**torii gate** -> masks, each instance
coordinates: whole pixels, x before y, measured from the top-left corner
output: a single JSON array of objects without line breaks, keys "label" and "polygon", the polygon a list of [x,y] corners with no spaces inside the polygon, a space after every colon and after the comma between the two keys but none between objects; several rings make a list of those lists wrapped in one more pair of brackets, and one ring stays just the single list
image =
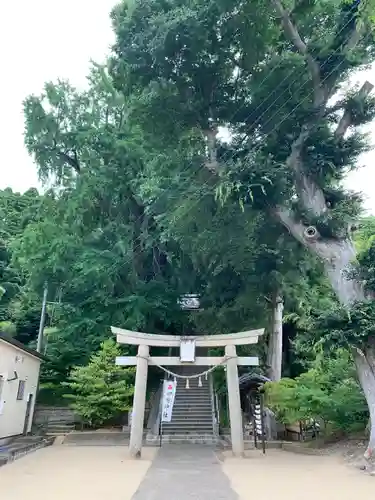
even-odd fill
[{"label": "torii gate", "polygon": [[[232,447],[233,455],[242,456],[244,451],[243,431],[238,376],[238,366],[259,366],[259,361],[257,357],[238,357],[236,353],[236,345],[242,345],[257,344],[259,336],[264,334],[264,329],[260,329],[228,334],[215,335],[207,336],[188,337],[144,333],[111,327],[112,333],[116,335],[117,342],[123,344],[138,345],[138,355],[134,357],[116,357],[116,364],[123,366],[136,366],[136,373],[133,406],[133,414],[129,447],[131,456],[135,458],[140,457],[142,448],[148,365],[153,364],[160,366],[179,366],[184,365],[209,366],[226,365],[228,396]],[[162,347],[180,347],[180,357],[156,357],[150,356],[150,348],[155,346]],[[208,348],[219,347],[225,347],[225,357],[195,357],[195,346]],[[186,356],[186,344],[194,340],[193,351]]]}]

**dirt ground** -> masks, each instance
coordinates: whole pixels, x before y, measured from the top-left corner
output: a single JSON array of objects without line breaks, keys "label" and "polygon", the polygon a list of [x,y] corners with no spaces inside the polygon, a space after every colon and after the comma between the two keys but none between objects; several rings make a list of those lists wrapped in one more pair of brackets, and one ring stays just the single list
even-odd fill
[{"label": "dirt ground", "polygon": [[[153,448],[144,448],[142,461],[133,461],[128,458],[126,449],[121,446],[75,446],[57,445],[38,451],[0,468],[0,500],[22,500],[131,500],[149,468],[158,449]],[[375,477],[366,474],[349,464],[341,455],[326,455],[320,456],[296,454],[279,450],[268,450],[264,457],[260,451],[249,451],[246,459],[234,459],[229,452],[224,454],[222,468],[240,500],[254,500],[254,498],[276,498],[280,500],[356,500],[358,498],[373,498],[375,490]],[[168,473],[168,467],[164,467],[163,474]],[[194,498],[201,498],[200,490]],[[167,495],[166,500],[172,498]]]},{"label": "dirt ground", "polygon": [[69,446],[52,446],[32,453],[12,463],[0,468],[0,496],[1,500],[130,500],[135,492],[150,466],[156,450],[151,448],[144,449],[142,461],[132,461],[128,459],[126,450],[122,447],[87,446],[83,447]]},{"label": "dirt ground", "polygon": [[349,465],[340,456],[317,456],[297,454],[276,450],[268,450],[264,457],[259,451],[249,452],[247,459],[233,459],[228,454],[223,463],[223,469],[241,500],[254,500],[254,498],[276,498],[280,500],[353,500],[360,498],[375,498],[375,478],[365,474]]}]

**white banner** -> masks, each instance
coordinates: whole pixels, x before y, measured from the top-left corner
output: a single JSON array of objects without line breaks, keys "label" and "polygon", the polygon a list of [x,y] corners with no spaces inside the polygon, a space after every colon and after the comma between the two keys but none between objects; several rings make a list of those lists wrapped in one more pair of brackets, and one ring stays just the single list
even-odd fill
[{"label": "white banner", "polygon": [[170,422],[172,418],[172,414],[175,397],[176,392],[176,388],[177,382],[164,380],[163,392],[162,411],[162,417],[161,422]]}]

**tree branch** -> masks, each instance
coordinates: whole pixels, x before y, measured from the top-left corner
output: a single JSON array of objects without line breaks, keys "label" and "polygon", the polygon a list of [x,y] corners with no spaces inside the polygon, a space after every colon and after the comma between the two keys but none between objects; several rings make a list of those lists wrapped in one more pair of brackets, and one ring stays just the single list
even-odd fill
[{"label": "tree branch", "polygon": [[320,67],[318,63],[310,53],[307,45],[303,40],[296,26],[294,25],[288,12],[284,7],[281,0],[272,0],[274,7],[281,19],[284,31],[287,37],[293,44],[300,54],[304,56],[311,75],[314,91],[314,107],[318,108],[324,105],[326,98],[326,93],[321,83]]},{"label": "tree branch", "polygon": [[312,122],[303,126],[297,139],[292,143],[291,152],[286,161],[286,165],[294,171],[296,182],[297,193],[305,209],[317,216],[319,216],[327,210],[326,200],[323,192],[309,176],[304,172],[301,157],[302,150],[305,143],[316,123]]},{"label": "tree branch", "polygon": [[344,51],[347,52],[355,48],[359,41],[363,32],[363,24],[359,30],[356,22],[355,28],[352,32],[346,43],[344,47]]},{"label": "tree branch", "polygon": [[289,209],[285,207],[281,206],[275,206],[271,211],[272,215],[288,230],[295,239],[305,246],[311,246],[307,244],[304,236],[306,228],[302,223],[295,218],[293,212]]},{"label": "tree branch", "polygon": [[[305,247],[311,250],[322,260],[327,262],[333,269],[340,258],[346,260],[345,264],[340,267],[345,269],[355,257],[355,250],[350,239],[340,241],[323,239],[314,226],[305,226],[294,214],[291,209],[281,206],[276,206],[271,210],[271,214],[289,231],[291,235]],[[342,252],[343,248],[346,252]]]},{"label": "tree branch", "polygon": [[[273,5],[280,16],[285,33],[296,48],[305,58],[311,74],[314,90],[314,108],[315,112],[309,122],[303,126],[297,139],[294,140],[291,147],[291,152],[286,163],[295,173],[297,193],[304,207],[316,216],[320,216],[327,211],[327,207],[324,194],[320,187],[304,172],[301,156],[304,145],[319,118],[323,117],[326,112],[325,107],[330,96],[330,92],[328,87],[323,85],[321,81],[319,63],[310,55],[307,44],[303,40],[300,35],[297,28],[293,23],[289,14],[283,5],[281,0],[272,0]],[[342,137],[351,124],[352,118],[348,109],[346,110],[335,132],[335,136],[338,138]],[[359,30],[355,29],[347,42],[344,49],[346,51],[353,49],[358,42],[360,35]],[[364,98],[372,89],[372,85],[367,81],[360,91],[360,95]]]},{"label": "tree branch", "polygon": [[72,157],[66,153],[60,151],[56,153],[67,163],[79,174],[81,170],[76,151],[73,151],[73,153],[74,157]]},{"label": "tree branch", "polygon": [[[343,138],[348,129],[352,123],[352,117],[350,109],[347,106],[343,115],[339,122],[337,127],[334,133],[335,139],[339,139]],[[357,95],[358,99],[364,100],[370,93],[375,86],[371,83],[367,81],[363,84]]]},{"label": "tree branch", "polygon": [[328,117],[328,116],[341,110],[344,108],[344,104],[342,100],[341,100],[337,102],[332,106],[328,107],[327,106],[324,113],[324,117]]},{"label": "tree branch", "polygon": [[218,173],[219,169],[219,164],[217,158],[216,138],[217,132],[217,128],[216,127],[206,130],[204,130],[204,134],[206,138],[207,148],[207,159],[205,165],[208,170],[213,173]]}]

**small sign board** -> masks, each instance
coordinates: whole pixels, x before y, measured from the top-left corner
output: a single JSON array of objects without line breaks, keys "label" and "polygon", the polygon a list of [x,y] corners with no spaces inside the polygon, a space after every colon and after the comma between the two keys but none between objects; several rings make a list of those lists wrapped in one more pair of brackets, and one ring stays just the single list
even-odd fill
[{"label": "small sign board", "polygon": [[195,361],[195,341],[194,339],[190,339],[186,338],[188,339],[181,339],[180,346],[180,360],[181,362],[190,363],[194,363]]},{"label": "small sign board", "polygon": [[179,304],[182,310],[198,310],[200,307],[200,300],[199,295],[195,294],[183,294],[178,301]]}]

